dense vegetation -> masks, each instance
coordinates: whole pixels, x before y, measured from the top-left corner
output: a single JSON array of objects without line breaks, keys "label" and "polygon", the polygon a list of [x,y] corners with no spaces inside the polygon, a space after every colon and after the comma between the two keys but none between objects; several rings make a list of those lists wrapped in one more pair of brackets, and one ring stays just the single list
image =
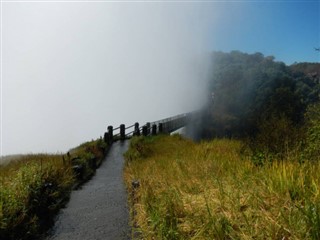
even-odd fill
[{"label": "dense vegetation", "polygon": [[[133,226],[137,226],[132,239],[264,239],[320,239],[320,178],[319,174],[320,162],[300,162],[298,154],[286,159],[277,159],[262,166],[257,166],[252,160],[251,155],[244,150],[245,146],[238,140],[217,139],[197,144],[176,135],[174,136],[162,136],[143,138],[139,137],[132,140],[130,149],[126,154],[127,163],[125,169],[125,179],[130,193],[130,204],[132,211]],[[132,181],[140,181],[140,187],[133,188]]]},{"label": "dense vegetation", "polygon": [[66,155],[48,155],[44,154],[20,156],[16,161],[12,160],[6,165],[0,165],[0,240],[34,239],[38,238],[53,222],[53,217],[64,204],[69,196],[71,189],[77,186],[91,177],[94,173],[96,168],[101,162],[105,153],[107,146],[102,139],[85,143],[72,150]]},{"label": "dense vegetation", "polygon": [[304,127],[306,122],[305,114],[309,106],[313,105],[319,101],[320,86],[319,84],[320,76],[320,64],[314,63],[299,63],[288,66],[281,62],[276,62],[273,57],[264,57],[261,53],[249,54],[234,51],[230,53],[215,52],[212,56],[212,70],[208,87],[209,93],[215,95],[206,106],[202,123],[204,127],[201,131],[201,136],[206,138],[226,136],[241,138],[249,138],[253,140],[256,147],[261,147],[266,148],[271,152],[279,153],[285,151],[287,146],[302,144],[306,136],[303,135],[305,131]]},{"label": "dense vegetation", "polygon": [[[127,163],[125,170],[125,177],[130,196],[133,223],[140,239],[320,239],[320,180],[319,176],[320,164],[320,95],[320,63],[298,63],[288,66],[281,62],[276,62],[273,57],[265,57],[261,53],[249,54],[234,51],[230,53],[215,52],[212,56],[212,70],[208,87],[208,102],[203,111],[202,119],[193,125],[200,130],[200,139],[212,139],[208,142],[194,143],[177,136],[161,136],[149,138],[136,138],[132,140],[130,148],[126,155]],[[133,187],[131,181],[140,181],[139,187]]]}]

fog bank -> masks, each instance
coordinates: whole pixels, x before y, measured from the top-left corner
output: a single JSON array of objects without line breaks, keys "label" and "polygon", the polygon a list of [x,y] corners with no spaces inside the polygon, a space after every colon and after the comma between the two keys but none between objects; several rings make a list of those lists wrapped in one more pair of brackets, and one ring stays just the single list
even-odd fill
[{"label": "fog bank", "polygon": [[218,9],[207,10],[207,5],[191,3],[37,3],[3,3],[3,35],[2,124],[1,155],[37,152],[64,152],[80,143],[103,135],[107,125],[131,124],[137,121],[143,123],[198,109],[206,101],[205,89],[206,85],[207,67],[206,55],[208,51],[207,32],[213,25],[218,14]]}]

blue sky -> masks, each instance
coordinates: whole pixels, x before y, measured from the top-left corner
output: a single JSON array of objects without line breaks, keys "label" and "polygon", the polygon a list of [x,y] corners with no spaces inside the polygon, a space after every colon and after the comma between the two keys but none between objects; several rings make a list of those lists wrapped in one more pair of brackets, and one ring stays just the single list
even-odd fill
[{"label": "blue sky", "polygon": [[[226,9],[230,8],[230,11],[224,9],[224,13],[220,17],[221,26],[211,32],[210,40],[210,48],[223,51],[238,50],[250,53],[261,52],[267,55],[274,55],[278,61],[283,61],[288,64],[305,61],[312,62],[320,62],[320,53],[315,51],[313,47],[320,47],[320,1],[254,1],[248,2],[244,1],[242,2],[235,2],[223,3]],[[212,7],[216,7],[216,2]]]}]

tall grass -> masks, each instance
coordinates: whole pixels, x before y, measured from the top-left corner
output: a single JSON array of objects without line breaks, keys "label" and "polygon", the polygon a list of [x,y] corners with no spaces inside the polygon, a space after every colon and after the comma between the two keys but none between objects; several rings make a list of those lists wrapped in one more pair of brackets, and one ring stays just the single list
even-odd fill
[{"label": "tall grass", "polygon": [[[320,178],[319,174],[320,166],[319,162],[307,163],[298,162],[298,157],[280,161],[276,159],[270,163],[258,166],[252,162],[251,157],[246,155],[241,151],[243,146],[240,141],[222,139],[196,144],[179,136],[159,136],[154,138],[137,138],[132,140],[130,148],[126,155],[125,179],[129,191],[133,193],[130,198],[130,203],[134,211],[132,215],[133,221],[139,227],[134,231],[141,231],[140,238],[145,239],[320,239]],[[137,189],[132,189],[131,180],[139,180],[141,186]]]},{"label": "tall grass", "polygon": [[[18,161],[12,160],[9,164],[0,166],[0,239],[34,239],[39,237],[53,222],[53,217],[68,199],[70,191],[75,184],[82,182],[89,178],[95,170],[95,168],[101,161],[107,147],[100,138],[99,140],[85,143],[74,149],[67,155],[53,155],[41,154],[20,156]],[[80,177],[78,169],[82,169]]]}]

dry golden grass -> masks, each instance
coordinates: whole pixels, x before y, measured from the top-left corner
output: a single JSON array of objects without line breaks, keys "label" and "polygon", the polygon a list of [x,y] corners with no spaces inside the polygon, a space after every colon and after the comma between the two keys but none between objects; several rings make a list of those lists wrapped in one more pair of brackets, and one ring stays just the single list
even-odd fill
[{"label": "dry golden grass", "polygon": [[[130,195],[130,204],[135,213],[131,216],[141,232],[141,239],[320,239],[320,197],[319,193],[320,179],[319,173],[320,167],[319,163],[308,163],[300,164],[294,159],[282,161],[275,161],[262,167],[258,167],[253,164],[249,157],[240,153],[242,146],[240,141],[222,139],[196,144],[179,136],[159,136],[154,138],[141,138],[133,139],[130,149],[126,155],[127,161],[124,175],[129,192],[134,193]],[[136,190],[132,189],[131,180],[140,180],[140,187]]]},{"label": "dry golden grass", "polygon": [[55,211],[59,203],[58,201],[68,195],[70,188],[74,181],[73,173],[70,164],[63,163],[62,155],[51,155],[40,154],[36,155],[30,155],[22,156],[18,161],[14,161],[0,168],[0,173],[1,177],[0,182],[0,236],[4,239],[13,239],[18,238],[26,239],[39,233],[41,227],[39,224],[39,218],[43,217],[47,214],[47,219]]},{"label": "dry golden grass", "polygon": [[[96,167],[101,161],[107,146],[101,138],[97,140],[85,143],[74,149],[69,156],[55,155],[40,154],[20,156],[6,165],[0,165],[0,239],[34,239],[52,224],[53,217],[68,198],[73,185],[86,180],[94,173]],[[81,178],[73,169],[73,165],[81,166],[82,170]]]}]

